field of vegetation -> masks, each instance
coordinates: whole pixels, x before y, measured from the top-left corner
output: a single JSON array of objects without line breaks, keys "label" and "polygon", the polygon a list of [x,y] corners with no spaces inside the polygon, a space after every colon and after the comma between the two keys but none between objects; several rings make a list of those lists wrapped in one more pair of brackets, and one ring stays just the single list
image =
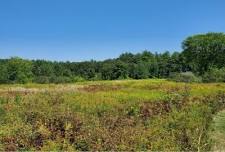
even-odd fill
[{"label": "field of vegetation", "polygon": [[43,151],[56,150],[79,151],[96,150],[106,151],[109,150],[124,150],[128,151],[147,150],[199,151],[216,150],[218,134],[225,130],[223,126],[219,125],[225,118],[216,113],[222,111],[225,107],[225,83],[212,83],[208,84],[198,83],[184,83],[172,82],[162,79],[147,79],[145,80],[125,80],[103,81],[87,81],[74,84],[22,84],[18,85],[14,84],[9,85],[7,84],[0,86],[0,151],[29,150],[39,150]]}]

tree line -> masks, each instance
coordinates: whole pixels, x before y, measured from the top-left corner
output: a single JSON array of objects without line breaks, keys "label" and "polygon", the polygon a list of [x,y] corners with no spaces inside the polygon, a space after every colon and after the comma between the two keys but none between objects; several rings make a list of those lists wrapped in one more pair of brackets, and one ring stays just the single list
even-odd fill
[{"label": "tree line", "polygon": [[196,76],[203,77],[209,76],[210,73],[214,74],[216,73],[211,71],[217,69],[217,73],[221,73],[220,69],[222,69],[222,76],[225,80],[225,33],[209,33],[205,34],[200,34],[191,36],[185,39],[182,44],[183,51],[179,52],[175,52],[153,53],[146,50],[141,53],[134,54],[132,53],[123,53],[118,58],[101,61],[93,61],[95,60],[80,62],[55,62],[43,60],[27,60],[16,57],[8,59],[0,59],[0,83],[26,83],[30,82],[39,83],[67,83],[88,80],[104,80],[127,79],[129,78],[134,79],[157,78],[167,78],[176,73],[180,73],[189,71],[193,72]]}]

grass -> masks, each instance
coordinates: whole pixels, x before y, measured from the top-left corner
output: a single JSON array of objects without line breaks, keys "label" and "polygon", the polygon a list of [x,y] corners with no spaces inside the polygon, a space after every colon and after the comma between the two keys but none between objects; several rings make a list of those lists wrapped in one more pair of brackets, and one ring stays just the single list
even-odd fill
[{"label": "grass", "polygon": [[106,81],[93,81],[81,82],[74,84],[42,84],[6,85],[0,85],[0,151],[27,150],[54,150],[58,151],[62,150],[71,151],[79,150],[83,151],[90,150],[124,150],[128,151],[133,150],[168,150],[185,151],[210,150],[213,146],[211,140],[210,129],[214,115],[225,107],[225,84],[221,83],[209,84],[192,83],[192,84],[177,83],[168,81],[161,79],[149,79],[145,80],[128,80]]},{"label": "grass", "polygon": [[223,151],[225,148],[225,112],[224,110],[220,112],[215,116],[212,126],[213,130],[211,133],[213,144],[212,144],[213,146],[212,147],[213,151]]}]

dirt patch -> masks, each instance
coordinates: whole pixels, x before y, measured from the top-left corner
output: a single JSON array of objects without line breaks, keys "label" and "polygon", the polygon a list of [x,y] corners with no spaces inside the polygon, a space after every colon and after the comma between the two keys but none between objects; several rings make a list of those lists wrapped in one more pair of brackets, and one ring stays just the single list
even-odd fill
[{"label": "dirt patch", "polygon": [[0,96],[3,97],[14,97],[18,95],[24,96],[32,94],[40,93],[53,92],[60,92],[58,93],[65,92],[78,92],[78,88],[81,86],[71,85],[73,86],[58,86],[54,88],[47,88],[49,87],[43,88],[31,88],[17,87],[13,87],[5,89],[0,89]]},{"label": "dirt patch", "polygon": [[168,102],[144,102],[140,107],[140,118],[141,116],[143,120],[147,120],[147,119],[156,115],[160,115],[168,113],[172,110],[171,104]]},{"label": "dirt patch", "polygon": [[16,151],[17,149],[16,143],[16,139],[12,137],[7,137],[3,138],[3,140],[1,142],[5,143],[5,148],[4,146],[5,150],[6,151]]}]

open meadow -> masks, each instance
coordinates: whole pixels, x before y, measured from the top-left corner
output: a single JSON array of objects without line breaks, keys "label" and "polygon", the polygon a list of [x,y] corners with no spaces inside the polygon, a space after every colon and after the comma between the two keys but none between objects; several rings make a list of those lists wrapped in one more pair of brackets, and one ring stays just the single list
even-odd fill
[{"label": "open meadow", "polygon": [[103,152],[140,152],[144,151],[157,152],[188,152],[225,151],[225,15],[225,0],[188,0],[184,1],[176,0],[86,0],[0,0],[0,125],[0,152],[50,152],[96,151]]},{"label": "open meadow", "polygon": [[[162,79],[148,79],[144,80],[126,80],[104,81],[89,81],[72,84],[46,84],[0,85],[0,151],[29,150],[39,150],[43,151],[56,150],[79,151],[96,150],[110,150],[123,151],[151,150],[196,151],[217,150],[215,145],[218,139],[215,132],[214,121],[214,117],[225,108],[225,83],[211,83],[207,84],[199,83],[180,83],[172,82]],[[220,117],[215,119],[217,124]],[[219,137],[221,140],[225,138],[223,133],[223,138]],[[224,126],[218,127],[223,130]]]}]

